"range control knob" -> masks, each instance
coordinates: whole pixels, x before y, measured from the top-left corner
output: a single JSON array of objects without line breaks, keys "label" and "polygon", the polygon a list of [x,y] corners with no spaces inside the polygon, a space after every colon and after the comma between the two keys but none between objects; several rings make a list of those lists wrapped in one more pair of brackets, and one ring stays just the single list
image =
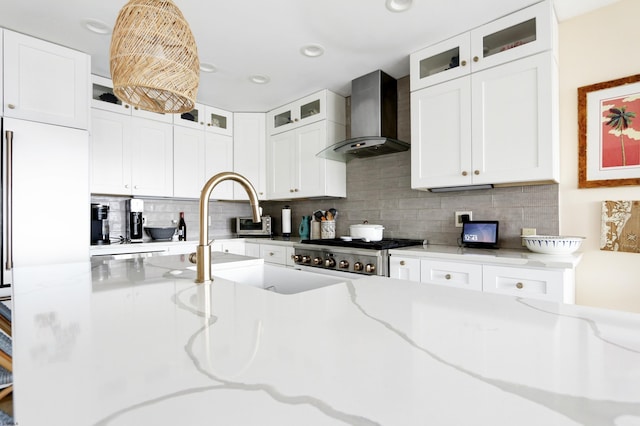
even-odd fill
[{"label": "range control knob", "polygon": [[354,265],[354,270],[357,271],[362,271],[364,269],[364,265],[360,262],[356,262]]},{"label": "range control knob", "polygon": [[325,267],[332,268],[336,266],[336,262],[334,258],[330,257],[326,259],[324,263]]},{"label": "range control knob", "polygon": [[365,267],[365,272],[370,273],[375,273],[376,268],[374,264],[367,264]]},{"label": "range control knob", "polygon": [[308,256],[304,255],[303,257],[302,255],[301,261],[303,264],[310,263],[311,259],[310,256]]},{"label": "range control knob", "polygon": [[300,263],[302,259],[303,256],[298,254],[297,254],[293,256],[294,262],[296,263]]},{"label": "range control knob", "polygon": [[320,257],[315,257],[313,260],[313,265],[319,266],[317,265],[322,265],[323,261],[324,260]]},{"label": "range control knob", "polygon": [[339,263],[339,268],[344,269],[348,269],[349,267],[349,262],[345,260],[341,260]]}]

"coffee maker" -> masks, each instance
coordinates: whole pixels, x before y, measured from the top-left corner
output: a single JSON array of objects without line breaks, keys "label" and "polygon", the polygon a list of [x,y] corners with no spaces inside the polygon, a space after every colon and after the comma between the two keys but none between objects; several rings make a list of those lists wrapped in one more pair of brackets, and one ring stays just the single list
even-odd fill
[{"label": "coffee maker", "polygon": [[143,200],[137,199],[130,199],[126,201],[127,221],[127,241],[133,243],[138,243],[143,241],[143,214],[144,204]]},{"label": "coffee maker", "polygon": [[91,203],[91,245],[101,245],[110,244],[108,215],[109,209],[109,205],[97,204]]}]

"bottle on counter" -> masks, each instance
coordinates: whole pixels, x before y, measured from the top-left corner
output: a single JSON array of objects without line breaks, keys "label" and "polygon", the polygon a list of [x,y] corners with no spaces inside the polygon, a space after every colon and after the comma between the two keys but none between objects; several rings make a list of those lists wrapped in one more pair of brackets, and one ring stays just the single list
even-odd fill
[{"label": "bottle on counter", "polygon": [[187,237],[186,222],[185,224],[184,216],[184,212],[180,212],[180,217],[178,225],[178,240],[181,241],[186,241]]}]

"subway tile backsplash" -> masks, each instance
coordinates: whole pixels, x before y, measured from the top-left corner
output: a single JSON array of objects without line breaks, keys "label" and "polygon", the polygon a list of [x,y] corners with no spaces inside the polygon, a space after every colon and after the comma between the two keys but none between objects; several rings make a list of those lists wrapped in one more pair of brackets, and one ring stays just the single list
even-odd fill
[{"label": "subway tile backsplash", "polygon": [[521,228],[536,228],[538,234],[556,235],[559,231],[558,184],[509,187],[446,193],[432,193],[410,189],[410,151],[377,157],[353,160],[347,164],[347,199],[268,202],[263,203],[264,212],[274,217],[274,230],[279,234],[281,227],[281,210],[284,205],[292,206],[292,229],[295,235],[302,215],[310,215],[314,211],[335,207],[339,212],[336,224],[337,235],[349,235],[349,226],[365,221],[383,225],[385,237],[426,239],[431,244],[456,245],[460,236],[460,228],[456,228],[454,222],[455,211],[472,211],[473,219],[500,220],[500,246],[506,248],[521,248]]}]

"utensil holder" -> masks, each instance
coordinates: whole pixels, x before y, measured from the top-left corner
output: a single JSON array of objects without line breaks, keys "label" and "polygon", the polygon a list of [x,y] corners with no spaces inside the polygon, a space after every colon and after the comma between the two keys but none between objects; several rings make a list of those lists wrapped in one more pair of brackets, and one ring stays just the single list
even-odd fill
[{"label": "utensil holder", "polygon": [[335,221],[322,221],[321,223],[320,221],[321,229],[321,239],[331,239],[335,238]]}]

